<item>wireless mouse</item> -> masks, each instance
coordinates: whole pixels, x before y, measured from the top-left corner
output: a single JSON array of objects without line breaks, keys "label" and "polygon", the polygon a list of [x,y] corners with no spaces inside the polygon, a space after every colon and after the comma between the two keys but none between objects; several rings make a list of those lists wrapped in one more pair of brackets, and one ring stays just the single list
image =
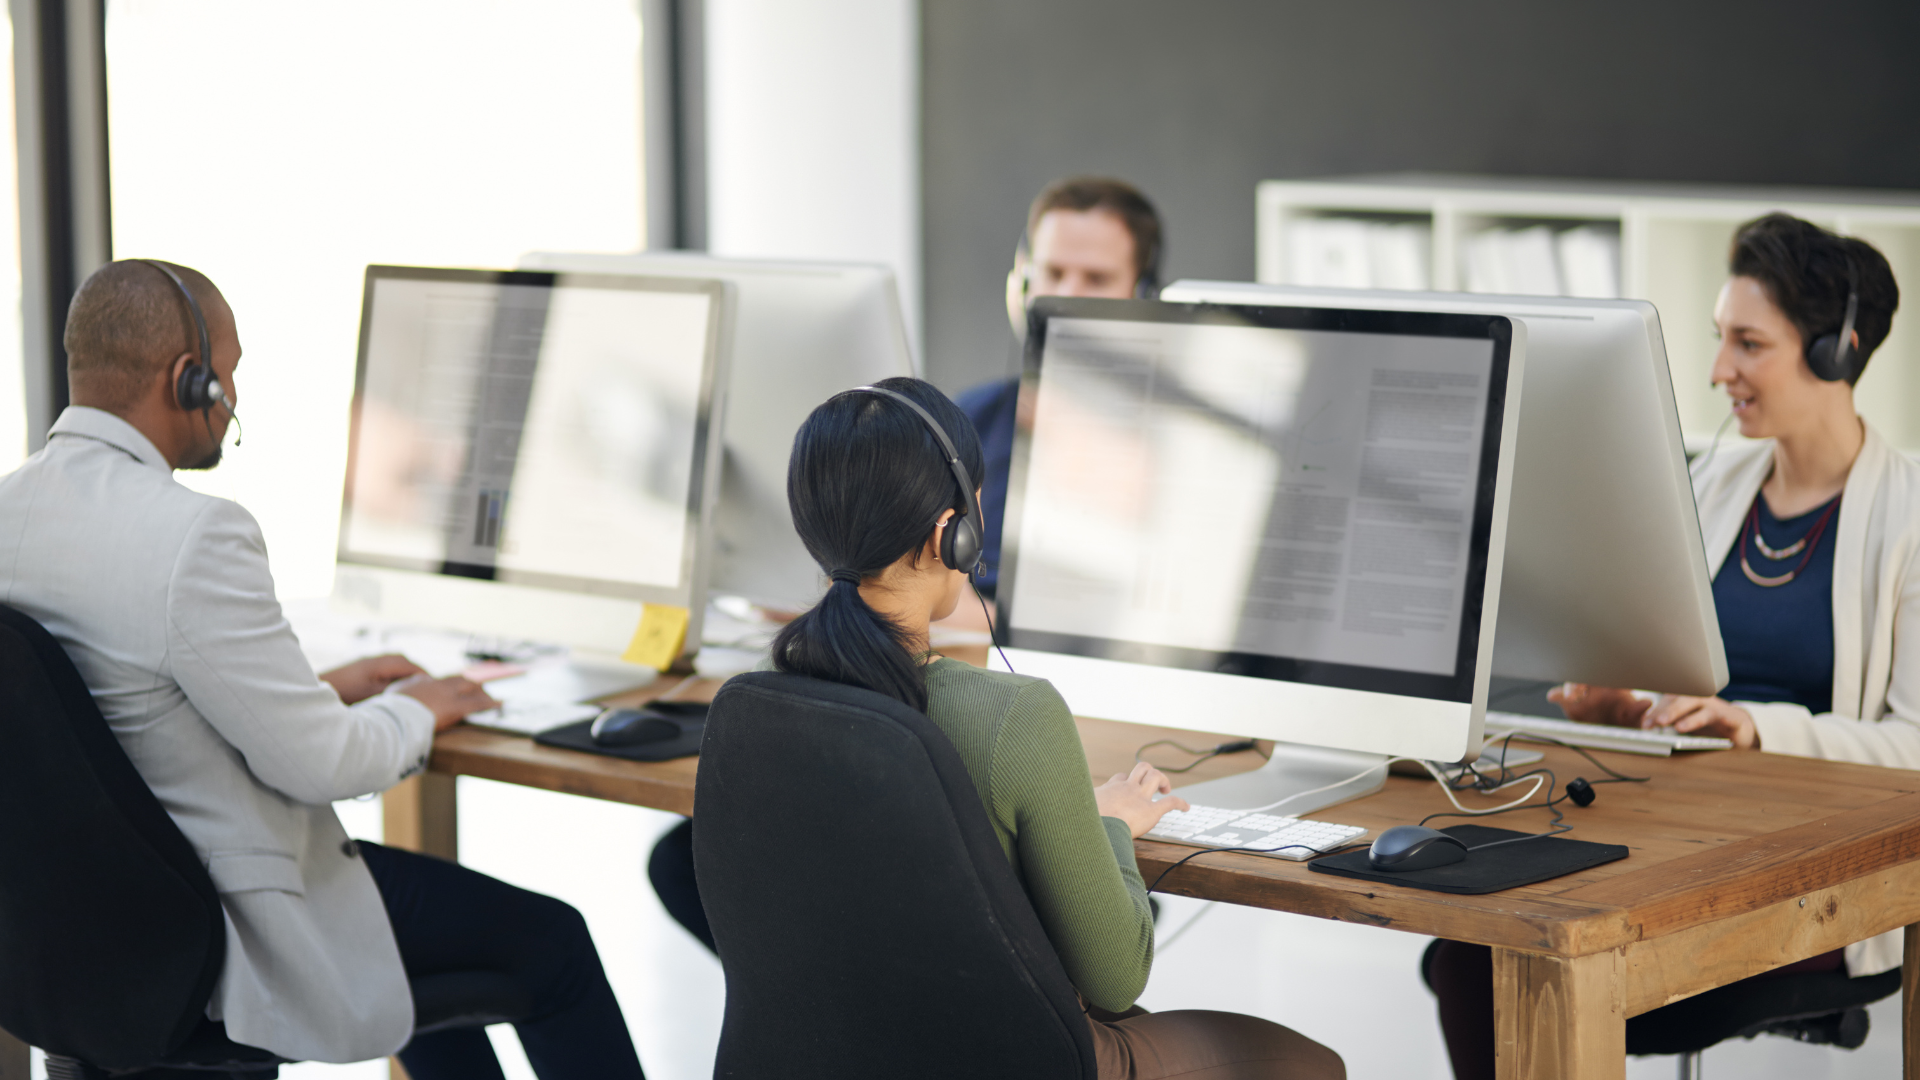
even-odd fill
[{"label": "wireless mouse", "polygon": [[1467,847],[1462,841],[1441,831],[1421,826],[1407,825],[1387,829],[1376,838],[1369,850],[1369,864],[1375,871],[1402,872],[1427,869],[1462,861],[1467,856]]},{"label": "wireless mouse", "polygon": [[595,745],[606,747],[628,747],[678,738],[683,729],[680,721],[663,716],[649,710],[619,708],[607,710],[594,720],[589,733]]}]

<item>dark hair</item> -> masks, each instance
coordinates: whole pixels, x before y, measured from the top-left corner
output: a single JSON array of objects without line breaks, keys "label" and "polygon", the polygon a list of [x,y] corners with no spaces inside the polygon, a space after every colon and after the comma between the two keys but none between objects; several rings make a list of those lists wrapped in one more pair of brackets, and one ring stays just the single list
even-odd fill
[{"label": "dark hair", "polygon": [[1804,348],[1822,335],[1838,332],[1843,323],[1850,287],[1857,283],[1859,302],[1854,326],[1859,338],[1859,371],[1888,334],[1900,298],[1897,284],[1886,258],[1870,244],[1858,239],[1840,236],[1789,214],[1775,212],[1745,223],[1736,230],[1729,254],[1729,274],[1757,279],[1800,334]]},{"label": "dark hair", "polygon": [[[851,570],[864,579],[877,575],[924,544],[933,525],[947,508],[966,513],[967,501],[931,431],[908,407],[881,395],[851,391],[834,397],[814,410],[797,432],[789,464],[788,495],[795,530],[823,572]],[[772,645],[772,659],[777,670],[863,687],[926,710],[925,676],[905,628],[867,605],[853,579],[830,580],[821,601],[781,629]],[[977,484],[985,466],[977,433],[966,415],[933,385],[913,378],[890,378],[875,385],[903,394],[926,409],[944,428],[970,478]]]},{"label": "dark hair", "polygon": [[[145,392],[156,374],[184,352],[198,353],[198,338],[187,307],[177,287],[160,270],[140,259],[109,262],[92,273],[72,297],[63,334],[70,387],[80,396],[111,407],[129,407]],[[188,267],[167,263],[192,291],[212,323],[225,308],[217,289],[203,274]]]},{"label": "dark hair", "polygon": [[1029,240],[1044,214],[1054,210],[1082,212],[1098,209],[1112,213],[1122,221],[1133,239],[1136,280],[1156,286],[1163,242],[1161,221],[1152,203],[1134,186],[1116,179],[1089,177],[1069,177],[1049,184],[1032,203],[1029,211],[1026,234]]}]

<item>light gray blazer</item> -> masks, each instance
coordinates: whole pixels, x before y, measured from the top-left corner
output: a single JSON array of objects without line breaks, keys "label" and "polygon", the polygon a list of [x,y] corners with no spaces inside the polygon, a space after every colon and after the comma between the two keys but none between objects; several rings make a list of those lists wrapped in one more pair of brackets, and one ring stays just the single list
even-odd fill
[{"label": "light gray blazer", "polygon": [[40,621],[65,646],[131,761],[206,863],[227,914],[227,959],[207,1011],[235,1040],[300,1060],[347,1062],[391,1054],[409,1038],[414,1020],[408,986],[381,897],[328,804],[335,800],[383,790],[423,766],[432,736],[433,714],[413,697],[389,693],[349,708],[311,670],[276,600],[263,541],[255,520],[237,504],[182,487],[155,447],[130,424],[105,411],[74,406],[54,423],[46,448],[0,482],[0,599]]}]

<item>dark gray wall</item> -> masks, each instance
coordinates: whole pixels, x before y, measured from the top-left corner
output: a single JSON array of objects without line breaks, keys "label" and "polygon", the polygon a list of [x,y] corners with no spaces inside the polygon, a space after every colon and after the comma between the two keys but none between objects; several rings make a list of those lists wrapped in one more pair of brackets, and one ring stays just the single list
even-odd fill
[{"label": "dark gray wall", "polygon": [[1626,0],[1581,4],[1476,0],[923,0],[923,175],[927,352],[931,377],[950,392],[1009,371],[1014,355],[1001,301],[1002,285],[1030,198],[1049,180],[1070,173],[1114,174],[1139,184],[1159,205],[1168,229],[1167,281],[1188,275],[1251,280],[1254,263],[1254,187],[1259,180],[1407,170],[1581,178],[1920,188],[1920,3]]}]

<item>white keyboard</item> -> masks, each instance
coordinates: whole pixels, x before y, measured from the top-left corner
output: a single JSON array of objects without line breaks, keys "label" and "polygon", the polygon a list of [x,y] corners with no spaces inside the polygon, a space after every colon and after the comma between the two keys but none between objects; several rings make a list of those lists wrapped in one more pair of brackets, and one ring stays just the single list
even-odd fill
[{"label": "white keyboard", "polygon": [[1513,731],[1543,735],[1573,746],[1655,756],[1669,756],[1676,751],[1731,749],[1732,742],[1726,738],[1680,734],[1667,729],[1641,729],[1582,723],[1562,719],[1489,711],[1486,715],[1485,732],[1488,736]]},{"label": "white keyboard", "polygon": [[1368,833],[1365,828],[1305,820],[1290,816],[1195,805],[1188,811],[1169,811],[1145,838],[1202,847],[1251,849],[1251,853],[1293,861],[1303,861],[1346,844]]},{"label": "white keyboard", "polygon": [[529,736],[537,735],[551,729],[597,716],[605,707],[595,704],[580,704],[565,702],[505,701],[497,708],[471,714],[467,718],[468,724]]}]

